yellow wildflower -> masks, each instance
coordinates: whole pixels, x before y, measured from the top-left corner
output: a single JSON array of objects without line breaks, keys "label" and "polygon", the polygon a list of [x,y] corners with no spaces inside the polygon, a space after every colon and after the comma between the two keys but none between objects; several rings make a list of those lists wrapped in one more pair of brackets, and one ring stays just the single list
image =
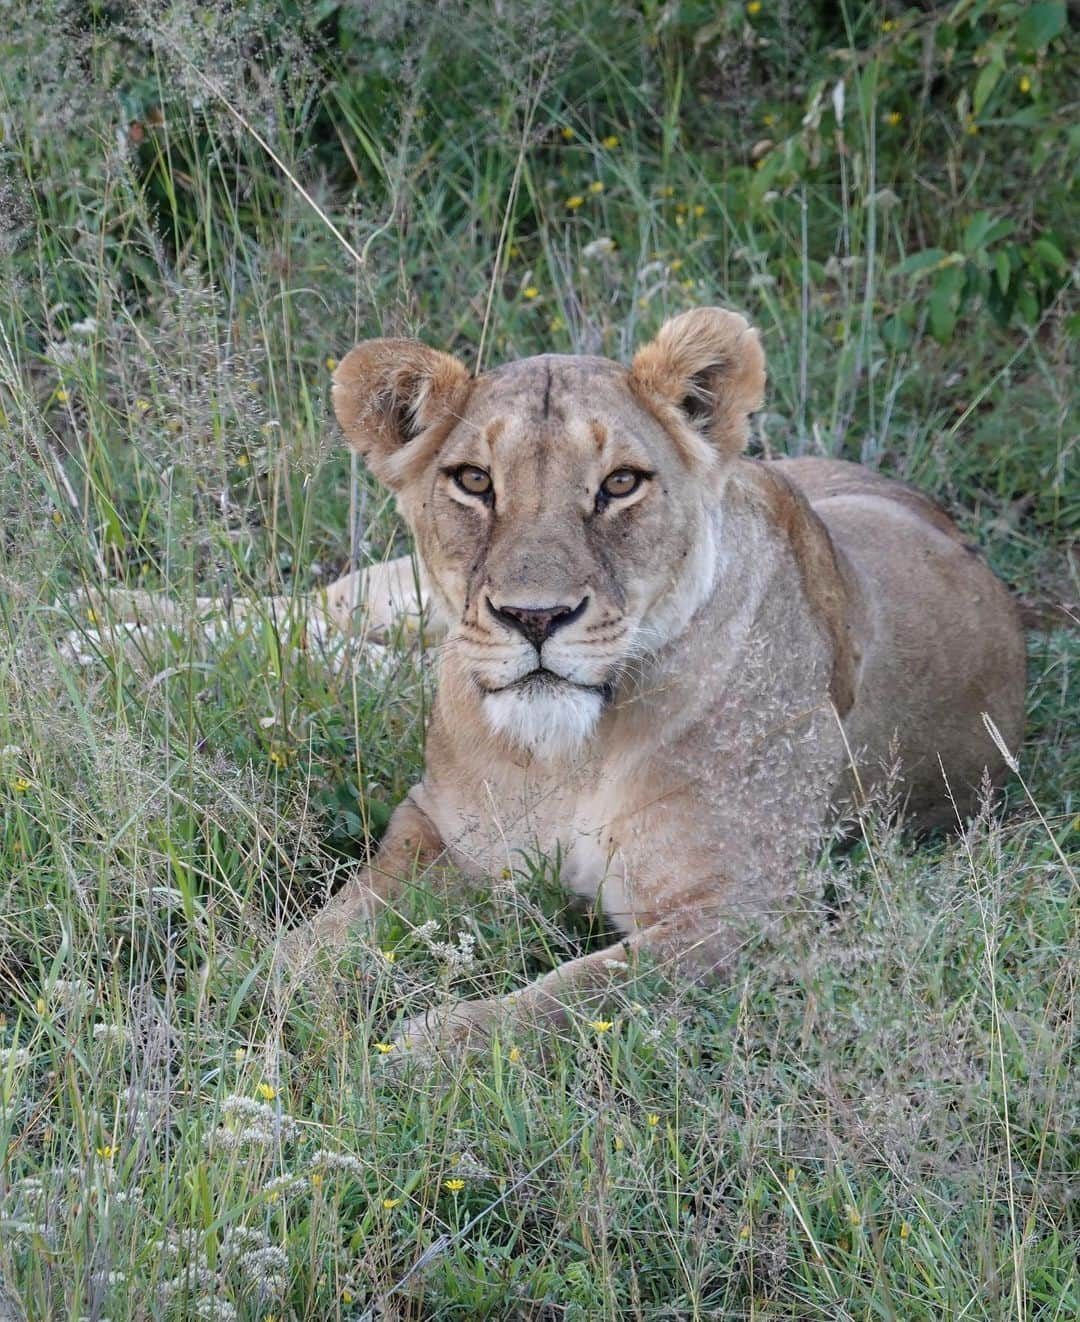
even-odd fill
[{"label": "yellow wildflower", "polygon": [[979,134],[979,126],[972,117],[969,117],[965,125],[965,132],[969,135],[973,136]]},{"label": "yellow wildflower", "polygon": [[31,788],[31,780],[20,776],[15,779],[13,783],[13,788],[16,793],[24,793]]},{"label": "yellow wildflower", "polygon": [[384,1198],[382,1201],[382,1206],[384,1210],[391,1210],[400,1204],[402,1198]]},{"label": "yellow wildflower", "polygon": [[288,763],[288,758],[286,753],[279,749],[275,748],[270,750],[268,757],[272,765],[279,770],[287,767]]},{"label": "yellow wildflower", "polygon": [[550,331],[554,333],[558,333],[566,329],[566,325],[561,316],[557,315],[551,319],[549,326]]},{"label": "yellow wildflower", "polygon": [[316,1172],[311,1174],[310,1179],[312,1186],[317,1189],[322,1187],[324,1180],[323,1174]]},{"label": "yellow wildflower", "polygon": [[512,1063],[518,1063],[521,1058],[521,1051],[517,1046],[513,1046],[508,1054],[508,1060]]},{"label": "yellow wildflower", "polygon": [[239,467],[247,467],[251,463],[247,454],[241,453],[238,457],[236,462]]},{"label": "yellow wildflower", "polygon": [[613,1142],[614,1151],[622,1151],[624,1147],[624,1140],[621,1135],[616,1135]]},{"label": "yellow wildflower", "polygon": [[144,398],[137,398],[134,405],[136,411],[141,414],[145,414],[149,411],[151,406],[148,400]]},{"label": "yellow wildflower", "polygon": [[531,301],[536,299],[539,295],[540,292],[537,286],[531,285],[522,290],[524,298]]},{"label": "yellow wildflower", "polygon": [[580,208],[584,203],[584,197],[581,195],[573,195],[566,200],[566,207],[572,211]]},{"label": "yellow wildflower", "polygon": [[117,1148],[114,1145],[106,1144],[95,1148],[97,1156],[105,1160],[111,1160],[117,1152]]},{"label": "yellow wildflower", "polygon": [[374,1049],[377,1053],[385,1055],[393,1051],[395,1047],[395,1043],[377,1042],[373,1044]]},{"label": "yellow wildflower", "polygon": [[353,1293],[347,1289],[343,1289],[341,1295],[342,1303],[347,1305],[352,1303],[354,1299]]},{"label": "yellow wildflower", "polygon": [[894,110],[887,115],[887,123],[894,128],[900,124],[902,120],[902,113]]},{"label": "yellow wildflower", "polygon": [[461,1191],[465,1186],[465,1180],[458,1178],[444,1181],[444,1186],[448,1191],[455,1192]]},{"label": "yellow wildflower", "polygon": [[562,138],[567,141],[573,140],[575,136],[575,130],[566,124],[560,130]]},{"label": "yellow wildflower", "polygon": [[700,218],[706,214],[706,207],[702,204],[698,204],[693,207],[693,213],[695,217]]},{"label": "yellow wildflower", "polygon": [[900,1236],[901,1240],[907,1240],[910,1236],[911,1229],[908,1222],[904,1221],[901,1225],[900,1232]]},{"label": "yellow wildflower", "polygon": [[602,139],[601,144],[603,148],[610,150],[619,146],[620,140],[617,135],[611,134]]},{"label": "yellow wildflower", "polygon": [[599,180],[594,180],[588,186],[588,191],[593,194],[598,194],[604,191],[605,184]]},{"label": "yellow wildflower", "polygon": [[234,1052],[234,1061],[239,1064],[245,1060],[246,1056],[246,1049],[242,1047],[237,1047]]},{"label": "yellow wildflower", "polygon": [[657,1113],[651,1113],[646,1116],[647,1123],[650,1128],[654,1128],[658,1126],[660,1118]]},{"label": "yellow wildflower", "polygon": [[686,291],[692,290],[694,286],[694,282],[692,278],[682,280],[681,284],[681,288]]},{"label": "yellow wildflower", "polygon": [[58,387],[55,393],[55,398],[58,403],[65,404],[69,401],[70,397],[69,392],[63,387]]},{"label": "yellow wildflower", "polygon": [[660,196],[667,198],[673,197],[675,193],[675,188],[671,185],[665,185],[660,190]]},{"label": "yellow wildflower", "polygon": [[851,1227],[857,1227],[861,1225],[861,1216],[856,1208],[852,1205],[848,1204],[846,1208],[847,1218]]},{"label": "yellow wildflower", "polygon": [[891,32],[896,26],[895,20],[888,18],[882,22],[882,31],[886,33]]},{"label": "yellow wildflower", "polygon": [[788,1183],[794,1183],[796,1179],[796,1171],[794,1167],[789,1167],[787,1171],[787,1179]]},{"label": "yellow wildflower", "polygon": [[607,1033],[613,1026],[613,1021],[598,1019],[591,1021],[590,1026],[596,1033]]},{"label": "yellow wildflower", "polygon": [[63,523],[63,514],[58,510],[53,510],[51,516],[53,523],[58,525]]},{"label": "yellow wildflower", "polygon": [[677,214],[675,217],[675,223],[677,227],[681,228],[685,226],[685,216],[682,214]]},{"label": "yellow wildflower", "polygon": [[1032,86],[1031,79],[1025,74],[1019,79],[1019,90],[1023,93],[1030,93]]},{"label": "yellow wildflower", "polygon": [[753,16],[759,13],[762,8],[761,0],[750,0],[746,5],[746,11],[749,15]]},{"label": "yellow wildflower", "polygon": [[747,1240],[750,1236],[750,1229],[749,1225],[743,1225],[739,1231],[739,1236],[740,1240]]},{"label": "yellow wildflower", "polygon": [[520,255],[520,250],[518,246],[511,244],[507,250],[507,256],[511,259],[517,259]]},{"label": "yellow wildflower", "polygon": [[338,367],[338,360],[332,356],[328,356],[325,360],[325,365],[328,371],[332,372]]},{"label": "yellow wildflower", "polygon": [[38,1015],[44,1015],[46,1010],[46,1003],[43,997],[39,997],[36,1001],[35,1008]]},{"label": "yellow wildflower", "polygon": [[683,259],[679,258],[674,258],[669,264],[669,270],[673,272],[679,271],[683,266]]},{"label": "yellow wildflower", "polygon": [[387,963],[394,963],[396,959],[396,951],[389,949],[384,949],[380,952]]},{"label": "yellow wildflower", "polygon": [[764,126],[769,127],[773,126],[776,121],[776,115],[770,112],[763,115],[762,122]]},{"label": "yellow wildflower", "polygon": [[266,1082],[262,1082],[257,1086],[256,1091],[257,1095],[264,1101],[271,1101],[275,1099],[277,1095],[276,1087]]}]

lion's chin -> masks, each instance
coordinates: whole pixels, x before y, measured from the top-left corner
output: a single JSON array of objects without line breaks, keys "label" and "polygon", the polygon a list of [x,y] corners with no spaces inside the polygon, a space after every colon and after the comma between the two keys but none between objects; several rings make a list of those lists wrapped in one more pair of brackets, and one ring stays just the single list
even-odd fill
[{"label": "lion's chin", "polygon": [[522,750],[544,759],[566,758],[576,753],[595,731],[605,705],[604,693],[600,690],[587,688],[568,683],[514,684],[514,686],[486,694],[482,704],[485,717],[492,729]]}]

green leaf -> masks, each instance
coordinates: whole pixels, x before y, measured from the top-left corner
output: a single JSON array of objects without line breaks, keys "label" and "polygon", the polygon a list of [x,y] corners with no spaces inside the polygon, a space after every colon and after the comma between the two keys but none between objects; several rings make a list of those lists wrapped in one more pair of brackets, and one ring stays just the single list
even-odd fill
[{"label": "green leaf", "polygon": [[1063,272],[1067,269],[1067,262],[1064,256],[1054,243],[1044,237],[1035,240],[1033,246],[1034,250],[1044,263],[1056,270]]},{"label": "green leaf", "polygon": [[946,343],[951,337],[959,312],[962,291],[966,277],[965,268],[960,265],[953,265],[940,271],[935,279],[928,306],[930,331],[940,343]]},{"label": "green leaf", "polygon": [[1029,324],[1035,322],[1039,312],[1039,304],[1034,292],[1026,285],[1019,290],[1017,297],[1017,305],[1023,317]]},{"label": "green leaf", "polygon": [[910,255],[894,268],[893,274],[900,275],[908,275],[920,273],[941,265],[949,255],[944,250],[937,248],[931,248]]},{"label": "green leaf", "polygon": [[973,108],[976,115],[980,113],[997,84],[1004,70],[1003,65],[996,60],[987,64],[981,71],[976,81],[973,97]]},{"label": "green leaf", "polygon": [[988,211],[981,211],[972,216],[965,229],[961,245],[963,252],[968,255],[973,255],[984,250],[996,241],[1010,233],[1015,227],[1015,222],[1008,220],[995,220]]},{"label": "green leaf", "polygon": [[998,251],[995,257],[995,270],[999,287],[1002,293],[1007,293],[1011,276],[1011,265],[1008,254],[1004,249]]},{"label": "green leaf", "polygon": [[1036,3],[1029,7],[1017,26],[1016,33],[1017,49],[1021,54],[1034,54],[1042,50],[1066,29],[1066,3]]},{"label": "green leaf", "polygon": [[912,332],[899,315],[892,315],[884,319],[881,324],[880,333],[882,340],[887,347],[896,350],[903,350],[909,347],[913,338]]}]

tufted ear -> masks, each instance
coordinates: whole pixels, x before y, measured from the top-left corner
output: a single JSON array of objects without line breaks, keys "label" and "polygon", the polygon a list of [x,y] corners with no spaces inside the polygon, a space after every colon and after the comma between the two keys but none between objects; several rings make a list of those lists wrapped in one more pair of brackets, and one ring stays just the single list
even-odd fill
[{"label": "tufted ear", "polygon": [[410,339],[380,339],[361,342],[346,355],[333,374],[332,405],[349,445],[362,455],[373,474],[391,488],[401,487],[425,460],[432,447],[423,441],[441,441],[448,426],[456,420],[468,394],[470,375],[458,359]]},{"label": "tufted ear", "polygon": [[742,316],[725,308],[692,309],[665,322],[655,338],[638,351],[632,362],[631,381],[649,398],[677,411],[708,438],[723,457],[731,458],[740,453],[747,443],[749,415],[762,406],[766,376],[764,357],[757,332]]}]

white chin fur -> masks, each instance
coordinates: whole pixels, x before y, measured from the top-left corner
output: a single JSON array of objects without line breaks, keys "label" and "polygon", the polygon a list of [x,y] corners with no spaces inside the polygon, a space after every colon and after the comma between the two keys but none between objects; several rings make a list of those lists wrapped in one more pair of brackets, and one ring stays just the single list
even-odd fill
[{"label": "white chin fur", "polygon": [[556,688],[546,686],[542,689],[518,688],[487,694],[483,701],[483,713],[493,729],[517,746],[539,757],[550,759],[567,756],[575,752],[594,732],[603,710],[603,699],[598,693],[567,685]]}]

